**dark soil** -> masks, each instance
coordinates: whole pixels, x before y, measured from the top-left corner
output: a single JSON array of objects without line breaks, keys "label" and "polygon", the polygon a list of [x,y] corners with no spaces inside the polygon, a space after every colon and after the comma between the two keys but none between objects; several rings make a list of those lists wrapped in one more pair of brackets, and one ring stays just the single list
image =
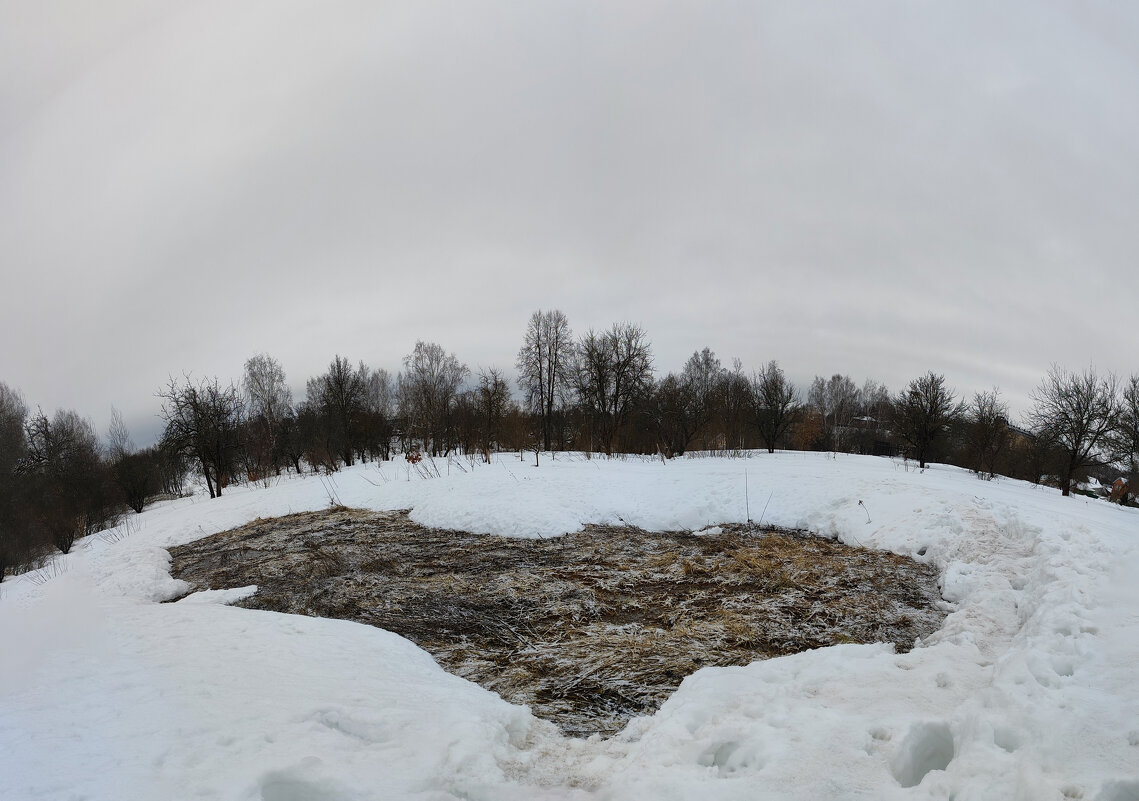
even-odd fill
[{"label": "dark soil", "polygon": [[742,526],[723,526],[723,533],[698,536],[688,532],[650,533],[633,528],[592,526],[561,538],[523,540],[427,528],[411,522],[405,514],[336,509],[263,520],[173,549],[173,575],[203,590],[258,585],[258,592],[239,604],[246,607],[359,621],[397,632],[431,653],[442,666],[552,720],[570,735],[614,734],[633,716],[654,712],[686,676],[702,666],[743,665],[758,659],[841,643],[892,642],[902,652],[941,625],[936,571],[899,555],[850,547],[801,532],[755,531]]}]

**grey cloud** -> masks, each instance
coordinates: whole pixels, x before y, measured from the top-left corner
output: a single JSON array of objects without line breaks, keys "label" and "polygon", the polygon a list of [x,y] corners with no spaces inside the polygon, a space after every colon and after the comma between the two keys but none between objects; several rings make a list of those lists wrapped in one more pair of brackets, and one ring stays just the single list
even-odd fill
[{"label": "grey cloud", "polygon": [[3,17],[24,21],[15,56],[24,67],[0,80],[0,376],[46,407],[73,406],[104,423],[112,402],[140,422],[156,411],[153,393],[170,372],[237,377],[244,357],[265,349],[279,358],[298,385],[337,353],[393,369],[418,338],[438,340],[470,364],[509,366],[530,310],[560,306],[579,332],[620,318],[642,321],[654,342],[659,370],[675,369],[704,344],[750,368],[776,357],[800,380],[837,371],[881,379],[893,388],[931,368],[966,392],[1000,383],[1018,406],[1051,361],[1133,372],[1139,345],[1133,265],[1139,136],[1138,12],[1121,5],[1057,2],[995,4],[830,3],[251,3],[66,5],[49,25],[31,2],[0,3]]}]

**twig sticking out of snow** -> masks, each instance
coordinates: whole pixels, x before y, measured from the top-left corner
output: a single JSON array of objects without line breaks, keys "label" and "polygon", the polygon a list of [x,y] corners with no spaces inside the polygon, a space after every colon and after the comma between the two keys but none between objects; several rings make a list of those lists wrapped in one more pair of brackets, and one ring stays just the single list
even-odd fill
[{"label": "twig sticking out of snow", "polygon": [[29,582],[36,586],[42,586],[49,581],[62,575],[67,572],[67,567],[65,563],[57,558],[53,558],[43,566],[37,569],[25,573],[22,577],[25,581]]},{"label": "twig sticking out of snow", "polygon": [[746,468],[745,470],[745,505],[746,519],[749,524],[751,523],[748,489],[748,476]]},{"label": "twig sticking out of snow", "polygon": [[763,509],[759,522],[759,527],[762,527],[764,517],[769,504],[773,496],[774,490],[772,490]]},{"label": "twig sticking out of snow", "polygon": [[334,479],[328,477],[320,476],[320,482],[324,488],[329,501],[329,508],[336,508],[344,506],[340,500],[336,487]]}]

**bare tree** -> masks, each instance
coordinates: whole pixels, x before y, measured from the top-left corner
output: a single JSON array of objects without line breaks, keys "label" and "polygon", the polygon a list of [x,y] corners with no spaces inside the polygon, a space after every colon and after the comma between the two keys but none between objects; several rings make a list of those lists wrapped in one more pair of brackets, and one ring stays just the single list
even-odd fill
[{"label": "bare tree", "polygon": [[816,375],[808,394],[808,404],[821,413],[824,418],[831,449],[835,451],[846,451],[850,449],[850,423],[860,407],[861,399],[860,390],[849,376],[835,374],[828,380]]},{"label": "bare tree", "polygon": [[535,311],[529,319],[523,343],[515,363],[519,372],[518,385],[523,394],[525,405],[539,416],[543,449],[551,450],[555,411],[563,401],[569,386],[574,344],[568,320],[560,310]]},{"label": "bare tree", "polygon": [[40,410],[26,422],[27,455],[24,470],[33,481],[36,498],[35,515],[55,545],[64,553],[68,553],[77,538],[101,529],[113,515],[113,495],[92,424],[74,411],[60,410],[50,419]]},{"label": "bare tree", "polygon": [[975,393],[966,411],[965,436],[965,445],[966,455],[972,468],[980,477],[992,479],[995,475],[997,460],[1009,445],[1008,406],[1000,397],[999,389],[995,388],[991,391]]},{"label": "bare tree", "polygon": [[389,419],[395,415],[396,401],[396,386],[391,374],[386,370],[381,368],[369,370],[361,361],[359,370],[365,378],[365,385],[366,405]]},{"label": "bare tree", "polygon": [[1114,440],[1115,459],[1125,465],[1128,472],[1127,477],[1130,485],[1133,489],[1139,486],[1139,375],[1131,375],[1128,381],[1123,387],[1120,408]]},{"label": "bare tree", "polygon": [[690,428],[684,445],[686,449],[692,439],[708,427],[715,413],[717,392],[725,374],[720,361],[709,347],[704,347],[701,351],[695,352],[686,362],[680,377],[684,395],[689,399],[689,418]]},{"label": "bare tree", "polygon": [[751,385],[744,372],[741,360],[733,357],[731,369],[720,372],[714,397],[715,414],[718,418],[723,430],[723,447],[728,448],[736,448],[741,449],[745,447],[745,432],[751,416]]},{"label": "bare tree", "polygon": [[478,372],[478,384],[475,394],[479,421],[480,445],[485,459],[489,464],[492,450],[496,445],[510,401],[509,388],[500,371],[492,367]]},{"label": "bare tree", "polygon": [[300,422],[302,403],[294,407],[291,413],[282,418],[280,432],[277,442],[278,457],[284,464],[291,465],[298,476],[302,471],[301,460],[305,457],[306,443],[303,436],[303,428]]},{"label": "bare tree", "polygon": [[19,392],[10,388],[7,384],[0,382],[0,477],[16,475],[27,454],[25,423],[28,411],[24,398]]},{"label": "bare tree", "polygon": [[160,491],[172,497],[185,497],[185,482],[192,469],[192,459],[184,452],[172,446],[170,442],[163,438],[151,451],[159,478]]},{"label": "bare tree", "polygon": [[309,379],[307,391],[314,399],[309,398],[296,405],[294,417],[287,418],[283,431],[283,440],[290,459],[299,473],[302,458],[314,471],[322,468],[329,473],[337,471],[339,463],[339,445],[333,441],[332,427],[328,416],[319,405],[318,386],[314,379]]},{"label": "bare tree", "polygon": [[263,353],[252,356],[245,361],[242,385],[245,393],[249,417],[261,416],[275,425],[292,411],[292,394],[286,380],[286,375],[280,363],[268,354]]},{"label": "bare tree", "polygon": [[361,427],[361,455],[363,459],[369,453],[373,459],[390,459],[391,442],[394,431],[395,397],[395,386],[389,373],[383,369],[369,369],[362,360],[357,368],[364,387],[363,407],[360,415]]},{"label": "bare tree", "polygon": [[1069,372],[1054,364],[1038,388],[1030,394],[1034,405],[1027,415],[1028,426],[1043,440],[1055,446],[1064,456],[1060,467],[1062,495],[1069,496],[1072,482],[1087,468],[1110,459],[1111,435],[1116,431],[1119,414],[1118,381],[1114,375],[1099,376],[1093,367],[1078,373]]},{"label": "bare tree", "polygon": [[890,395],[886,385],[878,382],[872,378],[867,378],[860,391],[859,396],[861,404],[860,410],[863,415],[873,418],[878,423],[886,421],[890,413]]},{"label": "bare tree", "polygon": [[655,384],[652,391],[649,412],[655,428],[659,449],[669,458],[683,454],[700,424],[700,406],[692,386],[675,373],[670,373]]},{"label": "bare tree", "polygon": [[652,362],[651,347],[646,334],[640,326],[628,323],[618,323],[599,335],[591,330],[577,343],[574,384],[578,399],[597,435],[604,453],[611,454],[620,431],[628,423],[636,403],[647,395],[652,385]]},{"label": "bare tree", "polygon": [[859,392],[859,402],[857,414],[853,422],[856,432],[852,442],[858,452],[866,454],[888,452],[889,424],[891,416],[891,398],[887,387],[872,378],[867,378]]},{"label": "bare tree", "polygon": [[477,388],[472,388],[458,393],[453,403],[450,415],[456,449],[466,454],[482,453],[483,449],[482,416],[479,410],[479,394]]},{"label": "bare tree", "polygon": [[30,556],[35,544],[26,521],[26,512],[19,472],[25,463],[27,452],[25,425],[28,410],[23,398],[19,393],[0,381],[0,581],[3,581],[6,570],[22,563]]},{"label": "bare tree", "polygon": [[404,357],[404,371],[400,376],[398,386],[399,408],[407,429],[406,436],[420,441],[424,448],[429,448],[432,455],[444,455],[452,446],[451,415],[459,390],[470,370],[453,354],[449,354],[439,344],[417,341],[413,352]]},{"label": "bare tree", "polygon": [[787,434],[797,418],[800,406],[798,392],[787,380],[785,374],[776,361],[772,360],[752,380],[752,405],[755,422],[769,453],[773,453],[780,442]]},{"label": "bare tree", "polygon": [[686,362],[680,374],[671,373],[653,385],[647,411],[656,433],[658,448],[668,457],[682,455],[699,434],[706,431],[716,410],[717,393],[724,374],[720,361],[710,348],[706,347],[701,351],[694,352]]},{"label": "bare tree", "polygon": [[926,375],[915,379],[895,398],[894,405],[895,430],[909,451],[923,469],[951,427],[962,415],[961,405],[955,402],[955,393],[946,388],[944,376],[930,372]]},{"label": "bare tree", "polygon": [[160,490],[159,468],[153,450],[137,451],[119,410],[112,406],[112,417],[107,436],[107,456],[112,474],[126,504],[137,513],[142,512],[148,499]]},{"label": "bare tree", "polygon": [[360,437],[360,419],[365,406],[366,394],[365,376],[353,368],[348,359],[336,355],[325,373],[309,380],[306,386],[306,399],[310,407],[322,415],[326,426],[326,441],[329,455],[339,457],[347,467],[354,464],[354,457]]},{"label": "bare tree", "polygon": [[194,384],[187,375],[181,383],[171,378],[167,386],[157,394],[163,403],[161,415],[165,425],[163,437],[165,446],[197,462],[203,474],[211,498],[220,497],[223,489],[229,482],[237,466],[241,447],[240,429],[244,419],[244,405],[241,395],[233,384],[223,388],[217,378]]},{"label": "bare tree", "polygon": [[118,409],[112,406],[111,413],[111,422],[108,428],[107,437],[107,453],[109,460],[113,463],[135,451],[134,443]]},{"label": "bare tree", "polygon": [[264,476],[271,468],[279,474],[281,466],[279,440],[284,420],[292,413],[292,396],[282,365],[266,353],[253,355],[245,363],[242,383],[247,409],[246,450],[251,476],[254,472]]}]

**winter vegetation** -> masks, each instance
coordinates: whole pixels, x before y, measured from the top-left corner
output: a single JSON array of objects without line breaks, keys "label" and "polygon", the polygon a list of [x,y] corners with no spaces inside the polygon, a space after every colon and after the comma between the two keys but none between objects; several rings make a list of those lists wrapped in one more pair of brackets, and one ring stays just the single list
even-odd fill
[{"label": "winter vegetation", "polygon": [[932,370],[899,390],[837,374],[795,388],[778,363],[726,366],[708,347],[695,351],[679,373],[656,375],[648,333],[630,322],[575,337],[560,311],[533,314],[516,357],[514,387],[500,368],[471,369],[438,343],[418,341],[395,374],[338,355],[294,397],[282,364],[265,353],[248,358],[239,380],[175,376],[156,392],[165,433],[156,445],[139,449],[117,412],[102,440],[79,412],[32,410],[18,391],[0,382],[0,634],[9,647],[0,663],[0,775],[11,798],[437,799],[1015,798],[1114,801],[1139,798],[1139,703],[1130,669],[1138,658],[1134,486],[1139,455],[1139,379],[1051,367],[1018,426],[996,388],[964,396]]},{"label": "winter vegetation", "polygon": [[634,717],[653,714],[688,674],[702,667],[742,666],[761,659],[844,643],[892,643],[900,654],[940,627],[945,614],[934,568],[903,555],[845,545],[823,536],[730,523],[699,531],[645,531],[629,525],[590,526],[562,537],[509,537],[430,528],[413,523],[405,512],[374,512],[340,507],[254,522],[171,549],[171,575],[188,583],[190,591],[220,592],[255,586],[257,591],[235,603],[249,608],[358,621],[401,635],[431,654],[441,666],[556,724],[570,735],[616,734]]},{"label": "winter vegetation", "polygon": [[439,343],[418,341],[396,375],[335,354],[325,373],[306,379],[304,398],[294,399],[283,365],[267,353],[250,356],[238,381],[182,375],[157,391],[165,431],[158,445],[138,449],[117,412],[102,442],[90,423],[75,410],[33,411],[18,390],[0,382],[0,577],[36,566],[52,551],[68,552],[76,538],[105,529],[156,500],[184,495],[196,476],[212,499],[234,484],[263,484],[286,473],[333,473],[358,462],[385,461],[400,453],[412,457],[476,456],[486,463],[496,451],[531,452],[537,464],[541,453],[652,454],[668,460],[689,453],[732,455],[759,448],[904,457],[924,468],[931,460],[965,467],[984,479],[1002,475],[1058,488],[1064,496],[1095,478],[1101,488],[1122,477],[1128,484],[1114,499],[1133,502],[1139,450],[1139,374],[1126,379],[1053,365],[1033,395],[1033,405],[1019,425],[1012,421],[998,388],[976,392],[970,400],[949,385],[944,375],[930,371],[894,393],[871,378],[858,385],[850,375],[817,376],[804,393],[790,383],[778,362],[770,361],[749,372],[737,359],[727,368],[709,348],[695,351],[679,373],[654,374],[651,341],[642,327],[625,321],[575,337],[563,312],[545,309],[529,317],[515,361],[516,387],[494,366],[473,371]]}]

